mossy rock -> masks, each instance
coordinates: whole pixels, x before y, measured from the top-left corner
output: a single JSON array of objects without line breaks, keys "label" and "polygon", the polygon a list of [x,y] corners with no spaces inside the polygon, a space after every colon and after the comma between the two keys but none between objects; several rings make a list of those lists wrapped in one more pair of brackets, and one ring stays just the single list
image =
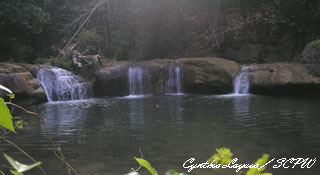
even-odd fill
[{"label": "mossy rock", "polygon": [[303,63],[308,64],[320,64],[320,40],[318,39],[319,40],[315,40],[307,44],[303,51],[302,56],[300,61]]},{"label": "mossy rock", "polygon": [[316,40],[311,42],[310,45],[312,48],[316,49],[320,49],[320,40],[318,39]]},{"label": "mossy rock", "polygon": [[59,67],[70,71],[72,70],[72,62],[71,58],[67,57],[61,57],[57,59],[51,59],[50,65],[51,64],[53,66]]},{"label": "mossy rock", "polygon": [[320,64],[305,64],[306,67],[310,74],[317,77],[320,77]]}]

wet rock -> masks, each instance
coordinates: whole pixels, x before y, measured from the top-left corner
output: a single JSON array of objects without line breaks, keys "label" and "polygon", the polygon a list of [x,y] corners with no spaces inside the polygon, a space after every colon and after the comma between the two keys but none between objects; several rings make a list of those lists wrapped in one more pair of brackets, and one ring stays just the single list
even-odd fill
[{"label": "wet rock", "polygon": [[165,59],[160,59],[137,62],[112,62],[100,69],[96,74],[96,80],[94,84],[94,92],[99,96],[123,96],[129,94],[128,75],[128,69],[131,67],[139,67],[146,71],[150,76],[150,93],[155,94],[161,94],[165,92],[165,85],[168,76],[167,69],[169,65],[181,66],[184,92],[189,93],[212,94],[218,94],[232,92],[232,81],[239,71],[239,67],[237,63],[225,59],[210,57],[202,57],[200,58],[182,58],[173,60]]},{"label": "wet rock", "polygon": [[[34,65],[23,64],[5,63],[1,63],[0,66],[0,83],[13,91],[16,97],[13,102],[17,102],[16,103],[28,105],[42,102],[46,101],[46,97],[45,92],[40,83],[38,80],[36,80],[30,71],[31,69],[35,68]],[[5,97],[5,95],[2,91],[1,97]]]},{"label": "wet rock", "polygon": [[250,79],[251,85],[250,92],[259,94],[278,95],[311,95],[320,96],[320,79],[310,74],[308,70],[305,65],[300,64],[284,63],[271,63],[269,64],[257,64],[247,65],[250,72]]}]

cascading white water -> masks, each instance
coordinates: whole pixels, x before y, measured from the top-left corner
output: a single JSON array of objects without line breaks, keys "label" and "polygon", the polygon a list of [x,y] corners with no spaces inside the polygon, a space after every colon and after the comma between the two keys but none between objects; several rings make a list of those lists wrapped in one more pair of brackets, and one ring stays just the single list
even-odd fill
[{"label": "cascading white water", "polygon": [[234,89],[234,94],[248,94],[249,92],[250,84],[249,75],[249,71],[247,67],[243,67],[242,66],[241,71],[236,77],[233,83]]},{"label": "cascading white water", "polygon": [[81,77],[78,76],[70,72],[60,68],[54,67],[47,67],[49,68],[44,68],[40,70],[37,74],[37,78],[41,83],[46,93],[49,102],[56,101],[60,101],[75,100],[84,99],[88,98],[88,94],[89,92],[87,83],[84,82]]},{"label": "cascading white water", "polygon": [[143,68],[139,67],[130,67],[128,70],[128,75],[129,91],[130,95],[142,95],[148,93],[150,81],[150,76],[147,70]]},{"label": "cascading white water", "polygon": [[169,65],[167,69],[168,73],[168,78],[166,84],[166,93],[182,93],[182,75],[181,71],[180,66],[173,65]]}]

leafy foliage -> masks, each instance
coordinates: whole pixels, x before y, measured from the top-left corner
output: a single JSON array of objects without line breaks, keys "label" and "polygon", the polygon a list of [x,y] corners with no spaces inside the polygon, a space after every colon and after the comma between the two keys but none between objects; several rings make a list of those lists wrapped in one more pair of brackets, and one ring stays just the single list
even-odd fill
[{"label": "leafy foliage", "polygon": [[[75,40],[81,41],[82,45],[92,45],[96,46],[96,52],[103,53],[105,57],[120,60],[134,60],[156,58],[171,58],[189,56],[208,56],[225,49],[224,41],[233,38],[239,38],[240,42],[246,41],[255,43],[278,42],[280,38],[287,36],[293,38],[296,43],[297,50],[302,49],[307,42],[318,38],[320,30],[320,13],[319,9],[320,1],[316,0],[294,0],[290,1],[278,0],[263,1],[253,0],[215,0],[205,1],[183,0],[137,0],[133,1],[123,0],[108,0],[100,6],[85,25]],[[47,0],[43,1],[25,0],[2,0],[0,4],[0,35],[2,39],[0,43],[0,60],[14,59],[18,61],[32,61],[37,57],[56,56],[56,51],[52,54],[52,45],[61,48],[79,27],[92,9],[100,0]]]},{"label": "leafy foliage", "polygon": [[98,45],[102,42],[102,37],[98,34],[94,28],[93,29],[87,30],[85,30],[79,33],[78,36],[78,40],[83,43],[87,44]]},{"label": "leafy foliage", "polygon": [[318,39],[313,41],[310,43],[310,46],[313,48],[320,48],[320,40]]},{"label": "leafy foliage", "polygon": [[[11,114],[7,106],[4,102],[4,99],[2,98],[0,98],[0,126],[1,126],[15,133],[15,130],[13,125],[12,118]],[[6,91],[10,99],[14,99],[15,97],[15,96],[11,90],[4,86],[0,84],[0,90]]]},{"label": "leafy foliage", "polygon": [[[233,153],[227,148],[217,148],[216,150],[217,152],[207,161],[210,163],[225,165],[229,164],[232,160]],[[263,153],[262,157],[257,160],[254,164],[255,165],[260,165],[256,168],[251,168],[247,171],[246,175],[273,175],[270,173],[263,172],[266,168],[266,166],[264,166],[267,162],[269,158],[269,155]],[[151,175],[155,175],[159,174],[157,172],[146,159],[138,158],[134,157],[141,167],[143,167],[148,170],[148,171]],[[188,175],[184,173],[180,173],[175,170],[168,170],[165,175]],[[138,175],[140,174],[135,170],[125,175]]]},{"label": "leafy foliage", "polygon": [[23,164],[15,160],[6,154],[4,152],[4,156],[12,167],[14,169],[9,171],[14,175],[23,175],[23,173],[32,169],[35,167],[39,166],[41,163],[42,162],[37,162],[33,164],[29,165]]},{"label": "leafy foliage", "polygon": [[265,162],[266,164],[269,158],[269,155],[265,154],[264,153],[260,159],[258,159],[254,164],[256,165],[257,164],[260,166],[257,168],[250,168],[247,173],[246,175],[273,175],[270,173],[263,173],[263,171],[267,168],[265,167],[261,167],[263,164],[264,166]]},{"label": "leafy foliage", "polygon": [[58,59],[54,59],[50,60],[51,65],[63,68],[64,69],[71,70],[72,64],[72,59],[68,57],[62,57]]},{"label": "leafy foliage", "polygon": [[23,129],[24,125],[27,125],[29,123],[22,121],[24,120],[18,120],[13,123],[15,123],[15,127],[19,129]]},{"label": "leafy foliage", "polygon": [[12,117],[8,108],[6,104],[4,103],[4,99],[2,98],[0,98],[0,126],[1,126],[15,133],[15,131],[12,121]]},{"label": "leafy foliage", "polygon": [[0,17],[0,36],[1,40],[0,45],[0,60],[10,59],[21,60],[26,59],[30,59],[33,57],[35,49],[34,46],[38,45],[35,39],[44,32],[44,27],[50,23],[50,14],[46,12],[46,9],[48,1],[18,0],[2,0],[0,4],[0,10],[1,8]]},{"label": "leafy foliage", "polygon": [[230,150],[231,149],[225,148],[220,148],[215,150],[218,152],[212,156],[208,161],[209,163],[213,162],[217,164],[227,165],[228,164],[232,161],[232,157],[233,155]]},{"label": "leafy foliage", "polygon": [[[220,148],[216,149],[217,153],[214,154],[208,161],[210,163],[225,165],[229,164],[232,160],[233,159],[232,157],[233,155],[229,148]],[[255,162],[254,165],[258,164],[259,166],[256,168],[251,168],[247,171],[246,175],[273,175],[270,173],[268,173],[262,172],[266,169],[266,165],[265,167],[261,167],[267,163],[269,156],[270,155],[264,154],[263,153],[262,157]]]},{"label": "leafy foliage", "polygon": [[[148,172],[152,175],[158,175],[157,171],[155,170],[147,160],[140,158],[138,158],[134,157],[134,159],[138,162],[141,167],[143,167],[148,170]],[[180,173],[175,170],[171,170],[167,171],[165,175],[186,175],[188,174],[182,173]],[[138,175],[140,174],[136,171],[133,171],[127,174],[125,175]]]},{"label": "leafy foliage", "polygon": [[158,174],[157,172],[151,165],[148,161],[141,158],[138,158],[134,157],[137,162],[143,167],[147,169],[152,175],[156,175]]},{"label": "leafy foliage", "polygon": [[12,93],[8,94],[8,95],[10,99],[14,99],[15,98],[15,94]]}]

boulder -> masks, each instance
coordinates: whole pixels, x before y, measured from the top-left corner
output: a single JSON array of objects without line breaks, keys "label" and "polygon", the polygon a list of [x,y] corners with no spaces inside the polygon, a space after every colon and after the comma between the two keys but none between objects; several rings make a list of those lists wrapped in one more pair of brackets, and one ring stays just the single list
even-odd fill
[{"label": "boulder", "polygon": [[273,63],[269,64],[252,64],[247,66],[250,73],[250,81],[251,85],[250,90],[251,93],[261,94],[276,95],[314,95],[319,96],[320,92],[320,79],[310,74],[305,65],[300,64],[278,63]]},{"label": "boulder", "polygon": [[178,65],[181,67],[183,78],[182,77],[184,93],[218,94],[227,93],[232,91],[232,81],[239,71],[239,67],[237,63],[225,59],[209,57],[202,57],[200,58],[182,58],[173,60],[165,59],[159,59],[137,62],[112,62],[106,65],[96,73],[96,80],[93,88],[96,95],[101,96],[124,96],[129,94],[128,71],[130,67],[141,67],[150,77],[150,81],[146,92],[152,94],[161,94],[165,93],[165,85],[168,78],[168,66],[173,65]]},{"label": "boulder", "polygon": [[320,40],[316,40],[307,44],[304,49],[301,56],[298,59],[299,62],[305,64],[308,70],[311,74],[315,76],[320,77]]},{"label": "boulder", "polygon": [[307,44],[304,49],[300,58],[300,62],[310,64],[320,64],[320,40],[316,40]]},{"label": "boulder", "polygon": [[[21,104],[29,105],[31,104],[38,103],[46,101],[46,94],[39,81],[34,78],[32,74],[28,69],[34,69],[33,65],[23,64],[1,63],[0,66],[0,83],[13,91],[16,97],[13,102],[15,102]],[[4,91],[3,93],[2,91],[0,96],[5,97]]]},{"label": "boulder", "polygon": [[151,60],[153,61],[130,62],[120,61],[122,62],[112,62],[106,65],[96,73],[96,80],[93,87],[94,91],[97,96],[125,96],[129,94],[128,71],[130,67],[138,67],[143,69],[149,78],[150,82],[148,82],[148,86],[145,91],[149,94],[159,94],[163,93],[164,85],[164,76],[165,65],[169,64],[173,60]]},{"label": "boulder", "polygon": [[228,93],[232,92],[232,82],[235,77],[239,72],[239,65],[233,61],[223,59],[219,58],[209,57],[203,57],[199,58],[182,58],[177,60],[182,64],[183,74],[183,81],[184,91],[187,93],[212,94],[219,94]]},{"label": "boulder", "polygon": [[97,71],[96,75],[96,79],[94,83],[93,88],[94,93],[98,96],[123,96],[128,94],[127,88],[128,80],[127,75],[127,71],[129,67],[129,63],[127,62],[111,62],[104,67]]}]

